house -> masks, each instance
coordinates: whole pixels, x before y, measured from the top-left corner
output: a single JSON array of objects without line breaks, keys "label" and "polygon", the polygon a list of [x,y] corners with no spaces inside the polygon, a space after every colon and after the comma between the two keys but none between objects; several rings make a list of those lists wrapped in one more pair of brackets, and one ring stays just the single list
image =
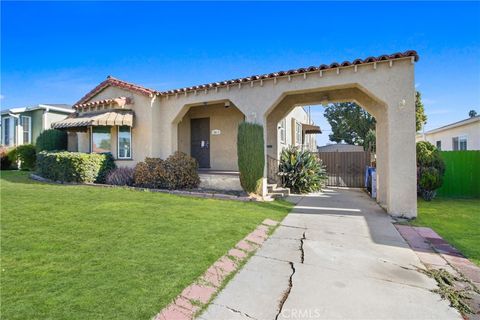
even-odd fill
[{"label": "house", "polygon": [[480,150],[480,116],[475,116],[464,120],[453,123],[416,135],[416,141],[427,141],[433,144],[440,150],[446,151],[469,150]]},{"label": "house", "polygon": [[324,146],[318,146],[317,149],[318,152],[363,152],[364,150],[363,146],[347,144],[345,143],[336,143],[334,144],[328,144]]},{"label": "house", "polygon": [[[237,171],[237,153],[236,140],[238,124],[242,121],[258,123],[263,126],[266,157],[277,159],[283,147],[289,144],[312,144],[309,140],[310,133],[317,133],[321,130],[307,121],[306,115],[297,116],[295,112],[304,113],[296,107],[354,100],[377,119],[377,150],[378,200],[391,214],[408,217],[416,216],[415,133],[415,110],[414,65],[419,58],[415,50],[379,56],[276,72],[164,91],[159,91],[109,77],[90,91],[74,105],[75,112],[65,119],[54,123],[52,127],[68,131],[69,151],[98,152],[110,151],[114,156],[118,166],[132,166],[148,157],[166,158],[176,151],[182,151],[196,158],[201,167],[217,171]],[[265,161],[262,193],[266,194],[267,177],[270,161]]]},{"label": "house", "polygon": [[74,112],[70,105],[64,104],[39,104],[37,105],[28,107],[14,108],[1,111],[1,144],[5,146],[15,146],[25,144],[34,144],[38,136],[43,130],[50,129],[51,123],[62,120]]}]

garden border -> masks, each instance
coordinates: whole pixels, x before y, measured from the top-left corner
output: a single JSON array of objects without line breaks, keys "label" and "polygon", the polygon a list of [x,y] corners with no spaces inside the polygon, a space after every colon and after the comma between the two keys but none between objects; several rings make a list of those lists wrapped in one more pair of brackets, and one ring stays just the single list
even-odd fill
[{"label": "garden border", "polygon": [[83,186],[88,186],[108,188],[119,188],[132,190],[137,191],[142,191],[163,193],[176,195],[210,199],[231,200],[246,202],[263,202],[268,200],[263,199],[251,196],[237,196],[223,193],[209,192],[203,192],[200,190],[196,191],[178,190],[158,189],[146,188],[142,187],[122,186],[104,184],[92,183],[79,183],[69,182],[55,181],[45,178],[31,172],[30,177],[31,179],[36,181],[54,184],[70,185]]}]

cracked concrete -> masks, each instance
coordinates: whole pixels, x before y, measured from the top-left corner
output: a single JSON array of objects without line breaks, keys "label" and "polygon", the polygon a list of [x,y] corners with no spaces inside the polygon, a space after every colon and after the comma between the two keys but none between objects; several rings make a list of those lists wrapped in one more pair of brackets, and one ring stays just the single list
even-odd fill
[{"label": "cracked concrete", "polygon": [[459,313],[437,294],[430,291],[436,287],[435,281],[417,270],[425,267],[392,225],[392,219],[362,191],[333,189],[321,194],[294,198],[296,206],[272,235],[231,281],[199,318],[204,320],[241,319],[380,319],[461,319]]}]

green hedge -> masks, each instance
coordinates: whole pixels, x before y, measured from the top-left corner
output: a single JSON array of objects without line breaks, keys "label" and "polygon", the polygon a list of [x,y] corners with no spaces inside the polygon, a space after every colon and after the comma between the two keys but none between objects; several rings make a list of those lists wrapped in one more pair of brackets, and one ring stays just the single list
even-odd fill
[{"label": "green hedge", "polygon": [[446,168],[443,185],[437,192],[438,196],[452,197],[480,198],[480,151],[441,151],[440,154],[445,163]]},{"label": "green hedge", "polygon": [[243,122],[238,126],[237,146],[238,164],[240,175],[240,182],[243,189],[249,193],[258,193],[261,186],[265,163],[264,146],[263,126],[253,123]]},{"label": "green hedge", "polygon": [[58,151],[67,150],[68,140],[67,133],[64,131],[53,129],[49,129],[40,133],[36,141],[36,146],[37,152],[44,151]]},{"label": "green hedge", "polygon": [[91,183],[95,182],[100,183],[105,183],[105,178],[109,171],[115,168],[113,157],[109,154],[91,154],[72,152],[56,152],[50,153],[43,151],[37,154],[37,173],[43,177],[56,181],[68,182]]},{"label": "green hedge", "polygon": [[8,156],[12,163],[20,162],[20,170],[34,170],[36,161],[36,150],[34,145],[30,144],[24,144],[26,145],[21,145],[14,148],[9,151]]}]

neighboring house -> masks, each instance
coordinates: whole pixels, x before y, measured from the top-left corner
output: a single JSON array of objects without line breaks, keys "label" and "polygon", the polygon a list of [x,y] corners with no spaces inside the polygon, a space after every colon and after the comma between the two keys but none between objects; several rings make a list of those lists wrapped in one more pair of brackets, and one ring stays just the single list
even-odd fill
[{"label": "neighboring house", "polygon": [[417,135],[416,137],[416,141],[427,141],[431,143],[441,150],[445,151],[468,150],[480,150],[480,116],[476,116],[467,119],[443,126]]},{"label": "neighboring house", "polygon": [[309,115],[303,107],[295,107],[289,114],[278,123],[278,139],[277,137],[278,145],[277,149],[278,151],[278,158],[279,160],[279,155],[284,148],[291,146],[296,146],[309,151],[316,151],[316,134],[321,134],[321,127],[315,126]]},{"label": "neighboring house", "polygon": [[[406,52],[315,66],[252,76],[165,91],[158,91],[110,77],[91,90],[74,105],[75,112],[66,119],[54,123],[52,127],[68,131],[69,150],[85,152],[111,152],[118,166],[132,166],[148,157],[166,158],[177,151],[182,151],[196,158],[201,167],[213,170],[237,171],[237,130],[239,122],[246,121],[262,125],[264,129],[264,140],[266,156],[277,159],[282,147],[279,130],[285,132],[285,146],[290,138],[294,144],[312,144],[309,140],[309,132],[319,132],[319,128],[293,115],[298,124],[287,119],[296,107],[354,100],[377,119],[377,173],[379,184],[377,200],[392,214],[407,217],[416,216],[415,134],[414,67],[419,58],[415,50]],[[269,160],[266,160],[261,194],[266,195]]]},{"label": "neighboring house", "polygon": [[363,146],[354,145],[343,143],[337,143],[335,144],[328,144],[324,146],[320,146],[317,148],[318,152],[363,152],[364,150]]},{"label": "neighboring house", "polygon": [[1,111],[1,144],[7,146],[15,146],[25,144],[34,144],[38,136],[42,131],[51,127],[51,123],[65,119],[70,114],[74,112],[70,105],[62,104],[41,104],[29,107],[14,108]]}]

